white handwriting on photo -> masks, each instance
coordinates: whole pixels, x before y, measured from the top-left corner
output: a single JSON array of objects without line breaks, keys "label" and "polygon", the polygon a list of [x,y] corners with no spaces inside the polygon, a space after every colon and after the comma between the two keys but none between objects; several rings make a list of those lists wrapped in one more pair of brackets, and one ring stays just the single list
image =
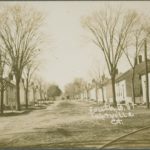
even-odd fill
[{"label": "white handwriting on photo", "polygon": [[117,106],[119,107],[115,108],[111,106],[103,105],[105,106],[94,107],[90,107],[90,113],[92,117],[93,118],[99,120],[108,120],[110,119],[111,124],[115,125],[119,124],[123,124],[123,118],[125,118],[134,117],[134,113],[132,112],[128,109],[121,107],[123,106]]}]

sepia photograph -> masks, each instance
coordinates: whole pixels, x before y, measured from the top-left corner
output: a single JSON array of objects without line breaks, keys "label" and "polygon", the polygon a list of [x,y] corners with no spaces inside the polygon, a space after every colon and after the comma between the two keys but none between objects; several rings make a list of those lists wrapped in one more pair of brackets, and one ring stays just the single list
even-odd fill
[{"label": "sepia photograph", "polygon": [[52,148],[56,149],[61,148],[69,149],[72,148],[77,149],[82,148],[87,149],[92,148],[101,150],[112,148],[123,149],[132,148],[137,149],[146,148],[150,148],[150,1],[0,1],[0,149],[9,148]]}]

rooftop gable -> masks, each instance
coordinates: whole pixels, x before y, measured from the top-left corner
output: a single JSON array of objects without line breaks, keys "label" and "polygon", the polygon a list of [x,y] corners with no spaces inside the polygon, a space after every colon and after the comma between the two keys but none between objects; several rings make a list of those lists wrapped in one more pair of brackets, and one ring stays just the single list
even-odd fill
[{"label": "rooftop gable", "polygon": [[[132,72],[133,72],[132,68],[128,70],[127,71],[116,78],[116,82],[118,82],[124,80],[128,78],[131,78],[132,76]],[[141,75],[145,74],[145,62],[143,62],[141,63],[136,65],[135,68],[135,74]],[[150,72],[150,60],[148,60],[148,72]]]}]

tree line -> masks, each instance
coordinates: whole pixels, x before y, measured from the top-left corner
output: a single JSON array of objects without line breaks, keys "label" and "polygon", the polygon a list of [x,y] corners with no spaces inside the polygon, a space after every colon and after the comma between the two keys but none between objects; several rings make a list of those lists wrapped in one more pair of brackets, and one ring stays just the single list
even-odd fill
[{"label": "tree line", "polygon": [[38,66],[37,61],[37,55],[41,52],[40,45],[42,42],[42,38],[41,34],[40,29],[42,26],[44,19],[44,17],[42,13],[36,10],[23,6],[17,5],[12,5],[14,6],[9,6],[1,9],[0,14],[0,78],[1,106],[1,113],[3,113],[4,107],[3,101],[4,97],[4,92],[7,86],[6,80],[4,80],[4,79],[6,75],[8,80],[12,80],[13,76],[15,77],[16,93],[16,108],[17,110],[21,110],[20,98],[20,83],[23,82],[25,93],[26,104],[26,108],[28,108],[28,98],[29,84],[30,86],[32,81],[31,79],[34,73]]},{"label": "tree line", "polygon": [[[135,73],[135,67],[137,63],[137,57],[138,57],[140,53],[146,53],[145,58],[145,68],[147,68],[147,48],[149,45],[150,41],[150,26],[149,17],[145,16],[134,10],[128,10],[124,11],[120,8],[115,8],[107,7],[107,8],[99,10],[94,12],[90,15],[83,18],[82,17],[81,23],[83,28],[88,31],[91,40],[98,48],[102,53],[105,60],[106,64],[111,80],[112,85],[113,101],[115,108],[117,105],[116,96],[115,83],[116,77],[118,70],[118,64],[123,55],[126,56],[127,59],[132,69],[132,97],[134,104],[135,102],[135,79],[134,81]],[[96,83],[100,83],[101,88],[102,87],[102,83],[103,75],[102,73],[98,75],[98,79],[94,78],[96,79],[92,80]],[[148,95],[149,90],[145,90],[147,91],[147,106],[149,109],[149,93]],[[71,83],[70,87],[71,93],[75,87]],[[146,89],[148,89],[148,76],[146,79],[147,84]],[[148,69],[144,69],[146,70],[146,76],[148,73]],[[69,91],[67,86],[67,88],[66,92]]]}]

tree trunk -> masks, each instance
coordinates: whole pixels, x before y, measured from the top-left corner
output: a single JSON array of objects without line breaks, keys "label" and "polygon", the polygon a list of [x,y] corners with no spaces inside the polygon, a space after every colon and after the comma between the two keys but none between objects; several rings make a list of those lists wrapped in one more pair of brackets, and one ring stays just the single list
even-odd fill
[{"label": "tree trunk", "polygon": [[35,105],[35,97],[36,91],[33,87],[32,91],[33,93],[33,101]]},{"label": "tree trunk", "polygon": [[97,84],[95,90],[96,98],[97,103],[98,101],[98,91]]},{"label": "tree trunk", "polygon": [[105,103],[104,94],[103,86],[102,88],[101,86],[102,93],[103,105]]},{"label": "tree trunk", "polygon": [[89,97],[89,92],[90,91],[86,90],[86,98],[88,101]]},{"label": "tree trunk", "polygon": [[28,85],[28,80],[27,78],[26,82],[25,95],[26,107],[27,110],[28,108],[28,91],[29,83]]},{"label": "tree trunk", "polygon": [[40,86],[40,99],[42,99],[42,90]]},{"label": "tree trunk", "polygon": [[111,77],[112,87],[113,101],[114,108],[115,107],[117,107],[116,95],[115,88],[115,75],[112,75]]},{"label": "tree trunk", "polygon": [[4,88],[2,84],[1,93],[1,114],[3,114],[4,108],[4,98],[3,100],[4,96]]},{"label": "tree trunk", "polygon": [[144,50],[145,56],[145,68],[146,82],[146,97],[147,107],[149,110],[150,105],[149,107],[149,82],[148,73],[148,69],[147,56],[147,41],[145,40],[144,46],[145,46]]},{"label": "tree trunk", "polygon": [[25,99],[26,105],[26,109],[28,109],[28,88],[26,88],[25,91]]},{"label": "tree trunk", "polygon": [[18,80],[16,80],[16,108],[19,112],[21,110],[20,101],[20,81]]},{"label": "tree trunk", "polygon": [[132,97],[134,104],[136,103],[135,98],[135,86],[134,82],[135,74],[135,69],[133,69],[132,78]]}]

